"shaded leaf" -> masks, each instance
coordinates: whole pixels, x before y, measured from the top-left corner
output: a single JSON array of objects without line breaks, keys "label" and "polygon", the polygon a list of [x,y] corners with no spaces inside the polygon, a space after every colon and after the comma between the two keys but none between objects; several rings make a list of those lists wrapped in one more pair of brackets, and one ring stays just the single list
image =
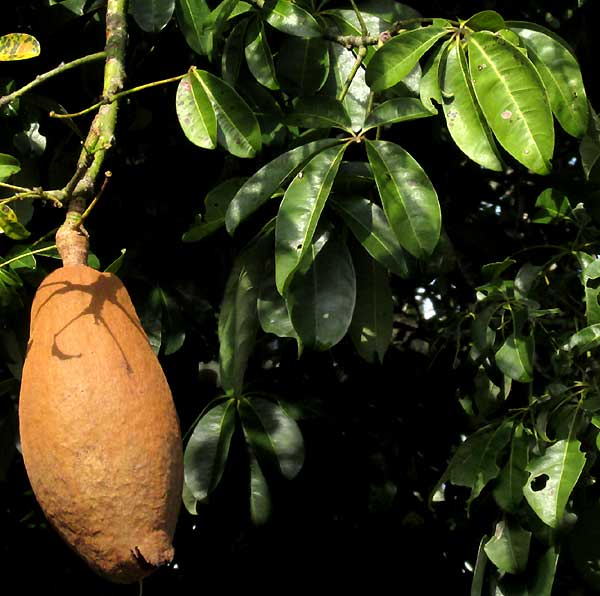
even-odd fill
[{"label": "shaded leaf", "polygon": [[366,75],[366,82],[374,92],[382,91],[395,85],[404,79],[414,67],[420,58],[442,37],[449,32],[445,28],[434,26],[423,27],[423,28],[405,31],[390,40],[379,49],[368,64]]},{"label": "shaded leaf", "polygon": [[532,570],[529,590],[530,596],[551,596],[559,556],[559,552],[555,548],[551,546],[538,558]]},{"label": "shaded leaf", "polygon": [[325,149],[312,158],[293,180],[286,191],[278,212],[275,236],[276,280],[278,291],[284,295],[294,274],[307,251],[311,249],[311,241],[340,164],[346,145],[336,146]]},{"label": "shaded leaf", "polygon": [[279,89],[279,84],[276,77],[273,59],[266,37],[262,20],[255,18],[250,21],[245,33],[245,57],[250,71],[257,81],[262,85],[271,90],[275,90]]},{"label": "shaded leaf", "polygon": [[214,109],[204,88],[196,76],[187,75],[178,85],[176,97],[176,111],[179,122],[187,138],[196,145],[208,149],[216,148],[217,132],[217,123]]},{"label": "shaded leaf", "polygon": [[328,44],[324,39],[315,38],[287,37],[280,46],[276,62],[276,71],[283,90],[292,95],[303,96],[310,96],[319,91],[325,83],[329,74],[330,62]]},{"label": "shaded leaf", "polygon": [[476,97],[488,124],[503,147],[518,161],[537,174],[549,174],[551,167],[550,162],[554,148],[554,134],[553,121],[547,95],[541,79],[534,66],[515,46],[487,31],[481,31],[470,35],[468,43],[469,65]]},{"label": "shaded leaf", "polygon": [[365,122],[364,127],[365,131],[378,126],[383,126],[399,122],[418,119],[433,116],[432,112],[425,108],[423,104],[418,99],[412,98],[394,98],[376,106],[369,114]]},{"label": "shaded leaf", "polygon": [[478,549],[477,557],[473,572],[473,578],[470,591],[470,596],[483,596],[483,589],[485,577],[485,571],[488,560],[484,549],[484,545],[487,541],[487,536],[483,536],[480,542]]},{"label": "shaded leaf", "polygon": [[498,569],[503,572],[515,574],[524,570],[528,561],[531,538],[531,532],[525,530],[521,527],[515,524],[503,520],[496,525],[495,533],[485,545],[484,549],[487,556]]},{"label": "shaded leaf", "polygon": [[420,99],[424,106],[428,110],[433,114],[437,114],[437,109],[431,101],[433,98],[440,106],[442,103],[442,96],[439,79],[440,63],[451,41],[447,39],[432,51],[427,61],[423,70],[419,90]]},{"label": "shaded leaf", "polygon": [[339,143],[337,139],[325,139],[308,143],[284,153],[261,168],[243,184],[232,200],[226,214],[226,226],[229,233],[233,234],[237,226],[269,199],[278,188],[283,185],[293,176],[317,153]]},{"label": "shaded leaf", "polygon": [[237,83],[242,62],[244,55],[244,49],[245,33],[249,21],[246,18],[235,25],[227,37],[221,59],[221,71],[223,80],[233,87]]},{"label": "shaded leaf", "polygon": [[289,125],[294,125],[306,128],[328,128],[333,127],[352,132],[352,123],[348,115],[342,102],[330,97],[324,96],[302,97],[296,102],[292,112],[286,116],[286,123]]},{"label": "shaded leaf", "polygon": [[572,335],[569,339],[568,343],[563,346],[563,349],[568,350],[574,350],[580,353],[596,348],[600,343],[600,324],[596,323],[580,330]]},{"label": "shaded leaf", "polygon": [[403,149],[393,143],[385,141],[366,141],[368,158],[373,170],[385,213],[392,229],[401,245],[416,258],[424,258],[432,253],[439,239],[441,224],[440,208],[436,193],[429,179],[418,163]]},{"label": "shaded leaf", "polygon": [[354,235],[371,256],[386,268],[401,277],[408,277],[409,271],[406,256],[391,228],[382,209],[377,205],[366,199],[352,196],[348,196],[343,199],[334,198],[333,202],[334,206]]},{"label": "shaded leaf", "polygon": [[527,483],[523,490],[525,498],[531,507],[542,521],[549,526],[557,528],[564,514],[566,506],[572,491],[577,482],[585,464],[586,456],[580,450],[581,443],[577,440],[561,440],[546,449],[543,455],[533,458],[526,469],[530,475]]},{"label": "shaded leaf", "polygon": [[269,488],[261,468],[252,450],[250,450],[249,458],[250,470],[250,512],[252,520],[255,525],[262,525],[267,521],[270,515],[271,507],[271,498]]},{"label": "shaded leaf", "polygon": [[206,0],[176,0],[175,12],[178,25],[183,34],[188,45],[198,54],[205,55],[211,52],[212,48],[212,35],[210,29],[212,25],[211,12]]},{"label": "shaded leaf", "polygon": [[387,271],[362,248],[357,247],[351,252],[356,276],[356,301],[349,331],[350,335],[355,347],[362,358],[371,363],[378,361],[382,363],[386,352],[391,342],[393,329],[393,299],[388,277]]},{"label": "shaded leaf", "polygon": [[263,18],[273,27],[289,35],[301,37],[321,37],[321,30],[319,25],[312,15],[302,8],[289,0],[266,0],[262,9]]},{"label": "shaded leaf", "polygon": [[204,414],[197,423],[187,444],[184,455],[184,461],[185,483],[196,501],[204,501],[217,485],[221,479],[225,466],[235,426],[236,407],[234,398],[219,403]]},{"label": "shaded leaf", "polygon": [[15,61],[33,58],[38,56],[41,52],[39,41],[31,35],[24,33],[10,33],[0,37],[0,61]]},{"label": "shaded leaf", "polygon": [[175,7],[175,0],[131,0],[129,9],[139,27],[144,31],[151,33],[156,33],[162,30],[172,17]]}]

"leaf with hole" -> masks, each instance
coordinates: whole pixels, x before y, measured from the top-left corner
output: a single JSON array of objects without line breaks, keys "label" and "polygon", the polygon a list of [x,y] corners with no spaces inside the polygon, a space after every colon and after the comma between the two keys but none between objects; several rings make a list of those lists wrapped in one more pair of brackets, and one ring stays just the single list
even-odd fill
[{"label": "leaf with hole", "polygon": [[552,114],[543,82],[533,64],[515,46],[487,31],[481,31],[470,35],[468,44],[469,69],[477,100],[488,124],[499,142],[515,159],[537,174],[549,174],[551,167],[551,163],[554,147],[554,131]]},{"label": "leaf with hole", "polygon": [[385,213],[390,225],[402,247],[417,258],[424,258],[432,254],[439,239],[441,226],[441,212],[436,192],[426,174],[418,163],[404,149],[393,143],[386,141],[366,141],[368,158],[373,170]]},{"label": "leaf with hole", "polygon": [[472,16],[464,23],[463,27],[471,29],[475,31],[481,30],[498,31],[505,28],[506,26],[505,22],[501,15],[492,10],[484,10]]}]

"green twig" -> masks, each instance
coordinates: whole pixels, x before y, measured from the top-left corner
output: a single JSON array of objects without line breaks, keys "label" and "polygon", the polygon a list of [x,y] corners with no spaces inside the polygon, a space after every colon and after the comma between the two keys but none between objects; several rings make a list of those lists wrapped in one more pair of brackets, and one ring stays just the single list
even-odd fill
[{"label": "green twig", "polygon": [[348,92],[351,85],[358,70],[363,62],[364,58],[367,54],[367,47],[361,46],[358,50],[357,56],[352,69],[349,74],[339,95],[338,100],[343,101]]},{"label": "green twig", "polygon": [[368,36],[368,29],[365,22],[361,12],[359,10],[354,0],[349,0],[355,13],[358,21],[361,28],[361,33],[363,37]]},{"label": "green twig", "polygon": [[27,92],[51,78],[69,70],[88,63],[106,58],[106,52],[102,51],[82,57],[67,63],[63,63],[51,70],[38,76],[32,81],[19,89],[7,95],[0,97],[0,107],[4,106]]},{"label": "green twig", "polygon": [[0,263],[0,268],[4,268],[11,263],[19,260],[25,257],[45,252],[47,252],[56,248],[56,245],[52,245],[45,247],[41,248],[18,255]]},{"label": "green twig", "polygon": [[184,78],[188,73],[175,76],[170,78],[152,82],[117,93],[109,97],[107,97],[84,109],[78,112],[73,113],[59,114],[53,111],[49,114],[51,117],[59,119],[64,118],[72,118],[84,115],[100,107],[114,102],[126,96],[146,89],[165,84],[178,81]]}]

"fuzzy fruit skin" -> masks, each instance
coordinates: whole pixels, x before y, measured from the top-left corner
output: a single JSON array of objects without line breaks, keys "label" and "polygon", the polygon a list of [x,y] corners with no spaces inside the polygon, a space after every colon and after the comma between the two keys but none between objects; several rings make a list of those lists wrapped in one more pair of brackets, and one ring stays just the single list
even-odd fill
[{"label": "fuzzy fruit skin", "polygon": [[61,267],[46,277],[37,291],[32,307],[30,339],[22,377],[19,410],[22,451],[32,488],[46,516],[66,542],[96,571],[111,581],[128,584],[146,576],[156,567],[170,561],[173,556],[172,540],[180,505],[183,482],[182,444],[177,416],[164,374],[149,344],[126,289],[116,275],[98,272],[84,265]]}]

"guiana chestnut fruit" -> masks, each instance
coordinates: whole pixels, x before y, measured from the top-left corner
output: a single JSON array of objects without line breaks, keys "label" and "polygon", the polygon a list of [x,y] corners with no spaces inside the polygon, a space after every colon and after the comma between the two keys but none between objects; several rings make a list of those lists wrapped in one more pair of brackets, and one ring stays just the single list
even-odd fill
[{"label": "guiana chestnut fruit", "polygon": [[82,264],[67,264],[49,275],[39,287],[32,306],[30,338],[22,378],[19,409],[22,452],[33,491],[47,518],[62,537],[95,571],[112,581],[126,584],[141,579],[173,558],[172,541],[179,509],[183,484],[182,447],[178,420],[167,381],[146,337],[125,287],[115,275],[96,271]]}]

